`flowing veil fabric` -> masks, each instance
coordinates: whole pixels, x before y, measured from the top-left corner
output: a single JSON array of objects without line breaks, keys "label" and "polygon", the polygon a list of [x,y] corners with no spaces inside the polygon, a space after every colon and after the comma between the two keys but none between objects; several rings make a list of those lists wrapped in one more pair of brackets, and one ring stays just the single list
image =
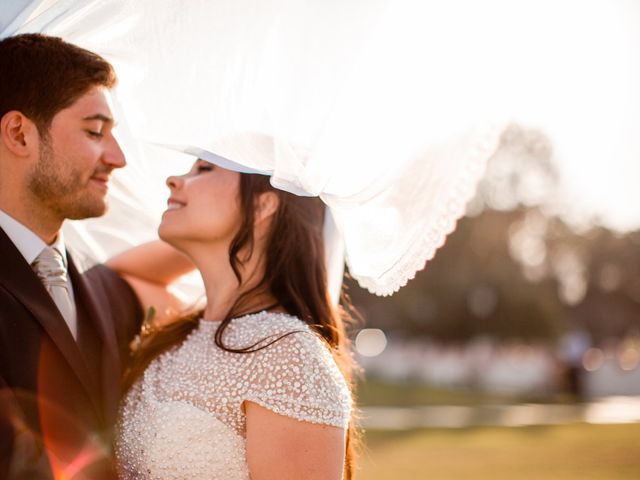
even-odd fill
[{"label": "flowing veil fabric", "polygon": [[344,253],[351,275],[374,294],[389,295],[405,285],[445,241],[471,196],[502,131],[493,120],[504,118],[488,93],[490,82],[463,77],[479,67],[478,50],[469,44],[452,59],[428,35],[429,19],[415,15],[411,8],[420,2],[261,0],[193,0],[185,3],[172,0],[41,0],[14,3],[0,24],[3,36],[34,31],[58,36],[103,55],[113,63],[120,78],[115,100],[119,121],[118,134],[130,164],[116,174],[107,216],[68,224],[64,231],[73,246],[101,260],[128,246],[153,238],[167,196],[163,177],[187,169],[191,155],[221,158],[270,175],[273,186],[296,194],[320,196],[330,211],[325,228],[334,293],[341,283]]}]

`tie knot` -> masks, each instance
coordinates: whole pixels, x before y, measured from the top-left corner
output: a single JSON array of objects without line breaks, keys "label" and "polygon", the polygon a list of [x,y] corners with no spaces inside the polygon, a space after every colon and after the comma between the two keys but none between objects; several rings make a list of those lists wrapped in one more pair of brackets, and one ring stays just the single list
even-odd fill
[{"label": "tie knot", "polygon": [[42,251],[36,258],[32,264],[34,269],[38,276],[45,285],[55,285],[67,287],[67,271],[61,254],[54,247],[45,247]]}]

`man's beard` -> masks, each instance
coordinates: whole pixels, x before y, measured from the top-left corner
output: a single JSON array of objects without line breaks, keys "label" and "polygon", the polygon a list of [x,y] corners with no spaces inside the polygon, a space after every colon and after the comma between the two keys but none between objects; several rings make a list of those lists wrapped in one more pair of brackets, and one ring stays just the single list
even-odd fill
[{"label": "man's beard", "polygon": [[61,219],[81,219],[102,216],[106,210],[106,205],[103,199],[92,198],[87,195],[81,195],[87,186],[80,171],[73,169],[63,163],[66,159],[57,159],[49,138],[43,136],[40,148],[39,159],[30,177],[28,185],[32,193],[40,202]]}]

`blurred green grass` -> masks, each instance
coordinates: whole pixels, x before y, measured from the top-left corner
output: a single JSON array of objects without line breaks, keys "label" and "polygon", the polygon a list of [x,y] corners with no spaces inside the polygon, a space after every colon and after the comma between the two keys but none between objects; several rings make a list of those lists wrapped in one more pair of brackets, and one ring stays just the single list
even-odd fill
[{"label": "blurred green grass", "polygon": [[594,479],[603,480],[640,479],[640,424],[610,425],[573,424],[569,425],[526,427],[491,427],[460,429],[427,429],[404,431],[367,431],[364,439],[365,447],[360,459],[360,470],[356,480],[409,480],[426,479],[523,480],[542,479],[585,480]]},{"label": "blurred green grass", "polygon": [[409,407],[421,405],[444,405],[465,406],[499,404],[540,403],[568,403],[573,400],[568,396],[559,394],[551,395],[536,394],[520,395],[495,393],[469,390],[440,388],[411,382],[390,382],[368,377],[358,382],[356,386],[357,401],[360,406],[380,406]]}]

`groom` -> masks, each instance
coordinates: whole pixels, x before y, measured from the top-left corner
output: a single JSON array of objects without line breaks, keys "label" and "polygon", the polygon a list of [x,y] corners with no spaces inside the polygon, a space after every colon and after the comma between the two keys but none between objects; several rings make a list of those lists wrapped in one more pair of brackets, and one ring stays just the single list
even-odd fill
[{"label": "groom", "polygon": [[82,273],[66,250],[61,227],[64,220],[102,216],[106,209],[106,196],[112,170],[125,166],[125,158],[113,134],[114,121],[109,92],[117,80],[111,64],[99,56],[54,37],[28,33],[0,40],[0,478],[41,478],[114,479],[110,453],[111,435],[120,393],[120,379],[128,357],[128,344],[138,330],[142,315],[141,308],[131,289],[115,273],[100,265]]}]

